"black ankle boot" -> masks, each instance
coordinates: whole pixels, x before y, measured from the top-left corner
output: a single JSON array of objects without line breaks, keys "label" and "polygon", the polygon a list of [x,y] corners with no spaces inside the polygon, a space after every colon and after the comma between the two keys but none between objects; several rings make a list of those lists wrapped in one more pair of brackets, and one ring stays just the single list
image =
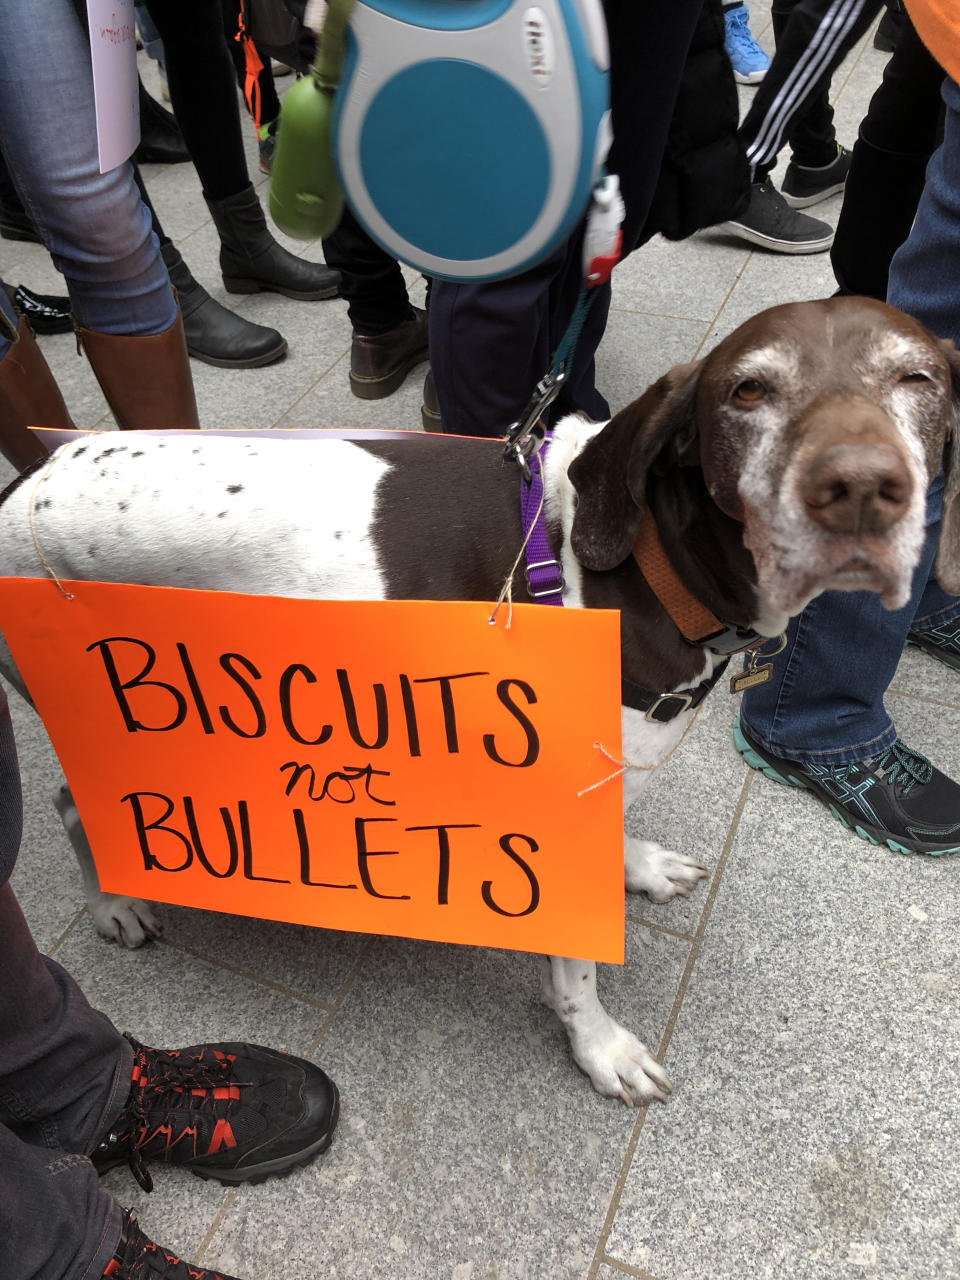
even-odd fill
[{"label": "black ankle boot", "polygon": [[189,161],[191,157],[175,116],[149,95],[140,80],[139,85],[139,103],[141,138],[132,158],[137,163],[175,164]]},{"label": "black ankle boot", "polygon": [[224,199],[215,201],[205,197],[221,241],[220,263],[225,287],[231,293],[275,292],[294,299],[312,300],[336,297],[340,280],[339,273],[325,266],[298,258],[279,245],[268,230],[263,210],[251,184],[242,191]]},{"label": "black ankle boot", "polygon": [[227,368],[250,368],[263,366],[281,358],[287,351],[287,342],[275,329],[255,324],[235,314],[217,302],[193,277],[173,243],[168,242],[160,248],[171,281],[178,293],[188,352],[193,357],[207,364]]}]

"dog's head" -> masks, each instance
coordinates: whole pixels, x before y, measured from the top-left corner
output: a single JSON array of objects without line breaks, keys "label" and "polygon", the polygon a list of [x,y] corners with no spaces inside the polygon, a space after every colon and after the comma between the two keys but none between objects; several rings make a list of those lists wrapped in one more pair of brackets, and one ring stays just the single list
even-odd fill
[{"label": "dog's head", "polygon": [[889,609],[905,605],[923,540],[926,489],[943,464],[947,472],[937,576],[945,590],[960,594],[960,461],[957,441],[960,400],[960,353],[897,309],[859,297],[775,306],[746,322],[701,361],[673,369],[606,426],[572,463],[568,473],[579,497],[571,536],[574,552],[587,569],[610,570],[630,555],[651,484],[672,467],[700,465],[715,505],[744,526],[743,540],[754,556],[759,594],[773,607],[791,615],[824,589],[875,590]]}]

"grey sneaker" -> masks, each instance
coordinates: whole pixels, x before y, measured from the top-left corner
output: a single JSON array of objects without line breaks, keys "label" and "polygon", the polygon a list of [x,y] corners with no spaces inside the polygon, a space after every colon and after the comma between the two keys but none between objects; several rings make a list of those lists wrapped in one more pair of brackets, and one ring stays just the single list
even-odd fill
[{"label": "grey sneaker", "polygon": [[835,233],[829,225],[792,209],[781,194],[769,181],[751,184],[749,204],[740,218],[720,223],[716,229],[776,252],[792,254],[807,254],[824,252],[830,249]]},{"label": "grey sneaker", "polygon": [[801,166],[792,161],[786,170],[781,187],[784,199],[792,208],[806,208],[843,191],[851,162],[851,153],[837,143],[837,154],[829,164],[816,167]]},{"label": "grey sneaker", "polygon": [[949,622],[930,629],[913,628],[909,631],[906,643],[917,647],[956,671],[960,672],[960,619],[955,619]]}]

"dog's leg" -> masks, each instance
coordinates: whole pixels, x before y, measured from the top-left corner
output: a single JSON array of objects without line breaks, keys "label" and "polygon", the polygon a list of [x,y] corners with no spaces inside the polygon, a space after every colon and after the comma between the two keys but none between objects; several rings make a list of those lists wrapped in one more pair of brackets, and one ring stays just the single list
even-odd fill
[{"label": "dog's leg", "polygon": [[[702,865],[652,841],[625,835],[624,846],[625,887],[629,893],[645,892],[655,902],[666,902],[677,896],[686,896],[708,872]],[[622,721],[625,760],[646,764],[663,758],[669,753],[684,731],[691,716],[688,712],[667,725],[651,725],[641,713],[629,708],[623,708]],[[623,782],[625,816],[642,793],[652,776],[652,768],[635,768],[626,769]]]},{"label": "dog's leg", "polygon": [[149,904],[135,898],[101,892],[92,853],[69,787],[64,783],[54,795],[54,802],[75,853],[80,869],[88,909],[98,931],[102,936],[130,948],[140,947],[149,939],[160,937],[163,928]]},{"label": "dog's leg", "polygon": [[629,1107],[656,1099],[665,1103],[672,1086],[661,1066],[635,1036],[611,1018],[600,1002],[596,987],[596,966],[594,962],[549,956],[543,967],[542,998],[556,1012],[567,1031],[575,1061],[589,1077],[595,1089],[604,1096],[622,1099]]}]

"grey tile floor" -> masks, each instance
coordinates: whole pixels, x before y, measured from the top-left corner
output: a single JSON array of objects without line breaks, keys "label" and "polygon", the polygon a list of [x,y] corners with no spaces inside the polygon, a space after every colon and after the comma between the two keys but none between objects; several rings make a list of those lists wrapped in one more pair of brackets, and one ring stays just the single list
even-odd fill
[{"label": "grey tile floor", "polygon": [[[748,773],[730,743],[734,699],[716,692],[684,750],[656,777],[642,816],[645,830],[708,864],[712,878],[688,901],[661,907],[630,901],[626,965],[602,973],[604,999],[661,1056],[678,1088],[669,1105],[638,1112],[601,1100],[571,1062],[558,1023],[537,1001],[537,960],[531,956],[343,934],[167,908],[165,942],[132,954],[100,942],[79,905],[79,880],[49,800],[58,768],[41,726],[21,704],[13,705],[25,785],[26,835],[15,883],[41,946],[73,970],[94,1003],[150,1044],[248,1036],[315,1058],[337,1079],[345,1099],[341,1129],[327,1156],[284,1181],[232,1191],[162,1168],[149,1199],[123,1170],[109,1175],[110,1190],[137,1208],[148,1232],[185,1255],[252,1280],[306,1280],[310,1277],[463,1280],[748,1280],[960,1277],[960,964],[957,959],[960,859],[910,859],[876,850],[846,833],[810,800]],[[617,270],[611,322],[599,357],[599,381],[616,409],[672,364],[693,357],[750,314],[776,301],[825,296],[834,288],[827,257],[773,257],[711,233],[676,246],[656,241]],[[351,397],[346,380],[350,331],[341,302],[298,304],[265,295],[239,300],[243,314],[279,326],[291,342],[289,359],[264,371],[230,373],[193,365],[205,425],[419,426],[421,370],[390,400],[368,405]],[[960,681],[913,651],[905,655],[888,702],[904,737],[960,777]],[[191,167],[147,172],[160,213],[198,277],[221,299],[213,232]],[[105,405],[70,336],[42,340],[79,426],[105,423]],[[840,137],[850,143],[884,63],[866,39],[834,79]],[[2,275],[53,292],[59,281],[42,249],[0,241]],[[754,32],[770,47],[767,5],[754,4]],[[835,220],[836,200],[815,210]]]}]

